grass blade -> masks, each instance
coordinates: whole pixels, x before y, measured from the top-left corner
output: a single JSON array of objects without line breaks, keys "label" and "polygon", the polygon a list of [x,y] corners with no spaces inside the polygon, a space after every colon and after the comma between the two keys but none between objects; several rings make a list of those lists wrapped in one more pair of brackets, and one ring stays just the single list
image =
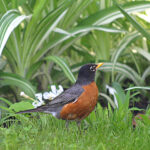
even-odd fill
[{"label": "grass blade", "polygon": [[5,111],[10,111],[7,107],[1,106],[0,105],[0,109],[7,110]]},{"label": "grass blade", "polygon": [[106,99],[111,105],[115,110],[116,106],[113,100],[107,95],[103,93],[99,93],[99,95],[105,98],[106,98]]},{"label": "grass blade", "polygon": [[12,103],[8,100],[4,98],[0,97],[0,101],[1,100],[6,103],[10,106]]}]

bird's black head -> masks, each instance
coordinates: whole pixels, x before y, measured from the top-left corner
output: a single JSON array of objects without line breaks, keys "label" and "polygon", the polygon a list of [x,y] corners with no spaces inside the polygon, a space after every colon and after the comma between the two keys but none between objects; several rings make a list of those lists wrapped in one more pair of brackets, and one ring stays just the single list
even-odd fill
[{"label": "bird's black head", "polygon": [[82,85],[86,85],[94,81],[95,75],[96,70],[101,66],[104,64],[102,63],[98,63],[100,64],[87,64],[81,67],[79,71],[78,78],[76,82],[77,83],[81,84]]}]

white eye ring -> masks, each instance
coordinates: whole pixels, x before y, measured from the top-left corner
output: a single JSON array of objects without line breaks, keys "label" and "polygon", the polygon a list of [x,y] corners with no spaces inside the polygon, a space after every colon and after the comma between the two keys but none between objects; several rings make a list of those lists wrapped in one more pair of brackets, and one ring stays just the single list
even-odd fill
[{"label": "white eye ring", "polygon": [[91,66],[90,69],[90,70],[94,72],[95,70],[96,72],[96,70],[95,66]]}]

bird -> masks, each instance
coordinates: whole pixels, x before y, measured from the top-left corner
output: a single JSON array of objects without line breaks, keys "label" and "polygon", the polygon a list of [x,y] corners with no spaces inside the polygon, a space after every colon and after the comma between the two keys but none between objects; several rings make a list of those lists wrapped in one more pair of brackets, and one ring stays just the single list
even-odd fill
[{"label": "bird", "polygon": [[50,101],[44,105],[40,106],[36,108],[23,111],[17,112],[17,114],[26,113],[38,112],[42,112],[51,114],[55,117],[59,119],[66,120],[66,126],[68,129],[68,125],[69,121],[76,121],[77,125],[80,131],[80,125],[81,121],[87,117],[94,109],[97,103],[98,99],[98,88],[94,80],[95,80],[95,76],[97,69],[103,65],[105,63],[99,63],[97,64],[91,63],[89,64],[83,65],[79,70],[78,76],[76,81],[74,85],[73,85],[69,88],[56,97],[51,101]]}]

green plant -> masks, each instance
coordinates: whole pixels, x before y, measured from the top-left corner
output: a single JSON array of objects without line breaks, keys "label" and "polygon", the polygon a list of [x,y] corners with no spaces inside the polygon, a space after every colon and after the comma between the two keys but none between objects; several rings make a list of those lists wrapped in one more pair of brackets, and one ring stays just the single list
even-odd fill
[{"label": "green plant", "polygon": [[[89,9],[96,2],[93,1],[91,6],[90,5],[91,2],[86,3],[82,1],[78,3],[72,1],[68,2],[62,2],[60,6],[59,3],[55,2],[56,9],[53,8],[54,11],[51,11],[44,16],[41,14],[41,10],[44,11],[47,9],[49,10],[45,2],[41,2],[37,1],[36,3],[32,3],[31,7],[33,8],[32,18],[27,22],[22,23],[25,27],[21,26],[15,30],[8,41],[4,52],[11,67],[12,72],[19,74],[24,77],[28,77],[29,80],[41,65],[43,60],[42,59],[44,55],[50,52],[50,54],[60,55],[64,51],[64,47],[62,43],[65,40],[65,49],[67,49],[71,44],[79,39],[90,31],[94,29],[100,30],[108,32],[120,32],[121,30],[116,29],[112,29],[109,27],[104,27],[100,25],[102,25],[110,23],[118,18],[122,17],[119,11],[114,7],[108,10],[101,10],[90,16],[86,19],[82,19],[77,26],[71,28],[71,27],[77,19],[82,11],[84,15],[84,11],[87,7]],[[12,22],[16,19],[18,20],[17,25],[24,19],[29,18],[29,14],[28,16],[22,15],[18,12],[14,11],[10,11],[4,16],[6,23],[3,24],[7,29],[2,31],[5,32],[1,35],[7,35],[6,32],[8,27],[14,29]],[[143,10],[149,6],[148,2],[137,2],[133,3],[124,5],[125,10],[129,12],[135,11],[139,11]],[[109,52],[107,47],[105,51],[103,46],[100,51],[95,49],[99,60],[100,59],[109,59]],[[25,6],[24,2],[21,6],[23,10],[22,13],[27,13],[31,12]],[[103,34],[103,32],[93,32],[93,36],[99,35],[99,38],[101,38],[100,34]],[[77,15],[73,13],[80,4]],[[99,40],[106,45],[110,44],[106,44],[108,40],[106,37],[106,41]],[[3,7],[6,8],[7,3],[3,3]],[[12,20],[7,21],[11,15],[12,16]],[[49,42],[49,36],[54,39]],[[19,6],[19,4],[14,4],[13,7]],[[97,46],[100,44],[97,40]],[[3,43],[7,43],[5,39]],[[12,48],[11,42],[14,44]],[[33,71],[33,67],[37,69]],[[107,7],[110,6],[108,2]],[[98,14],[104,14],[102,16]],[[50,18],[51,22],[48,22]],[[91,43],[90,45],[96,45]],[[107,49],[107,54],[105,53]],[[20,38],[23,37],[23,40]],[[64,20],[61,19],[64,18]]]},{"label": "green plant", "polygon": [[[150,1],[117,1],[117,3],[113,3],[113,1],[97,0],[86,1],[78,0],[56,0],[47,1],[33,0],[13,1],[1,0],[0,11],[0,56],[1,54],[0,63],[0,91],[1,97],[6,96],[14,102],[20,100],[18,94],[22,89],[29,96],[34,97],[34,93],[39,90],[42,91],[47,89],[48,85],[51,85],[52,83],[63,84],[65,88],[69,88],[70,84],[75,82],[76,73],[80,66],[86,63],[93,62],[106,62],[101,68],[101,71],[97,73],[96,79],[98,87],[102,88],[100,95],[106,98],[111,104],[115,108],[113,101],[104,93],[106,92],[105,88],[106,84],[110,84],[115,81],[120,83],[122,87],[127,86],[126,81],[131,82],[136,86],[148,87],[149,73],[150,68],[149,65],[149,33],[147,29],[149,25],[149,23],[141,19],[137,13],[144,14],[146,9],[150,7]],[[150,93],[146,93],[147,98]]]}]

